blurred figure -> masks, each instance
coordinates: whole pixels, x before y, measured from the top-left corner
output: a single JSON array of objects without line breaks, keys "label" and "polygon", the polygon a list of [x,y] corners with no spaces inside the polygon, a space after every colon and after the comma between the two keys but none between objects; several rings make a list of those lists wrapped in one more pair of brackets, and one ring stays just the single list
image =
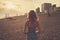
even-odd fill
[{"label": "blurred figure", "polygon": [[[24,33],[27,34],[27,40],[37,40],[37,36],[36,32],[40,33],[39,21],[39,17],[38,19],[37,15],[34,10],[31,10],[28,15],[27,19],[24,30]],[[36,27],[38,30],[39,31],[36,31]]]}]

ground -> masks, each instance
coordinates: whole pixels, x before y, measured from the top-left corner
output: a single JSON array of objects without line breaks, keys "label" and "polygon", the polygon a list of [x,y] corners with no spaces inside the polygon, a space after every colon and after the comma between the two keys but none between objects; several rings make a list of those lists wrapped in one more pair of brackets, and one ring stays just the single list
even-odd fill
[{"label": "ground", "polygon": [[[12,18],[8,19],[0,19],[0,40],[26,40],[26,34],[23,33],[23,31],[25,24],[26,20],[26,16],[21,16],[17,17],[14,17],[11,19]],[[39,35],[37,32],[38,40],[60,40],[60,14],[58,13],[54,14],[51,14],[51,16],[43,15],[39,15],[39,20],[40,18],[39,24],[40,22],[40,27],[41,31]]]}]

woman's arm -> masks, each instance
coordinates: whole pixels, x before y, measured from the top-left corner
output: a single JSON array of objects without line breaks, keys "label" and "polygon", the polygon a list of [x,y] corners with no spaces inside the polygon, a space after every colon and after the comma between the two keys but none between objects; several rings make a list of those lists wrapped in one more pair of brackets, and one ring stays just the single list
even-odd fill
[{"label": "woman's arm", "polygon": [[41,29],[40,28],[39,22],[37,22],[37,27],[40,34]]},{"label": "woman's arm", "polygon": [[25,35],[27,32],[27,22],[25,24],[24,31]]}]

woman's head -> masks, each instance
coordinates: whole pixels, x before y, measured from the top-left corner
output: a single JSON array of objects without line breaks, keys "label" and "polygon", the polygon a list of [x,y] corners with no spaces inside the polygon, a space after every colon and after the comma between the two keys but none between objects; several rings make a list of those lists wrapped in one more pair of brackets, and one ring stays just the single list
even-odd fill
[{"label": "woman's head", "polygon": [[37,21],[37,15],[34,10],[31,10],[28,15],[28,19],[31,21]]}]

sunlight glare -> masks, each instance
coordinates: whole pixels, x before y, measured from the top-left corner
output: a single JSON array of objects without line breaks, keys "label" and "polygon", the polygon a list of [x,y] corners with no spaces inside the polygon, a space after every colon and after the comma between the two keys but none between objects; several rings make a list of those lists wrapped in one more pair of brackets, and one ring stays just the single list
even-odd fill
[{"label": "sunlight glare", "polygon": [[6,7],[9,9],[14,8],[14,6],[12,2],[10,2],[6,4]]}]

